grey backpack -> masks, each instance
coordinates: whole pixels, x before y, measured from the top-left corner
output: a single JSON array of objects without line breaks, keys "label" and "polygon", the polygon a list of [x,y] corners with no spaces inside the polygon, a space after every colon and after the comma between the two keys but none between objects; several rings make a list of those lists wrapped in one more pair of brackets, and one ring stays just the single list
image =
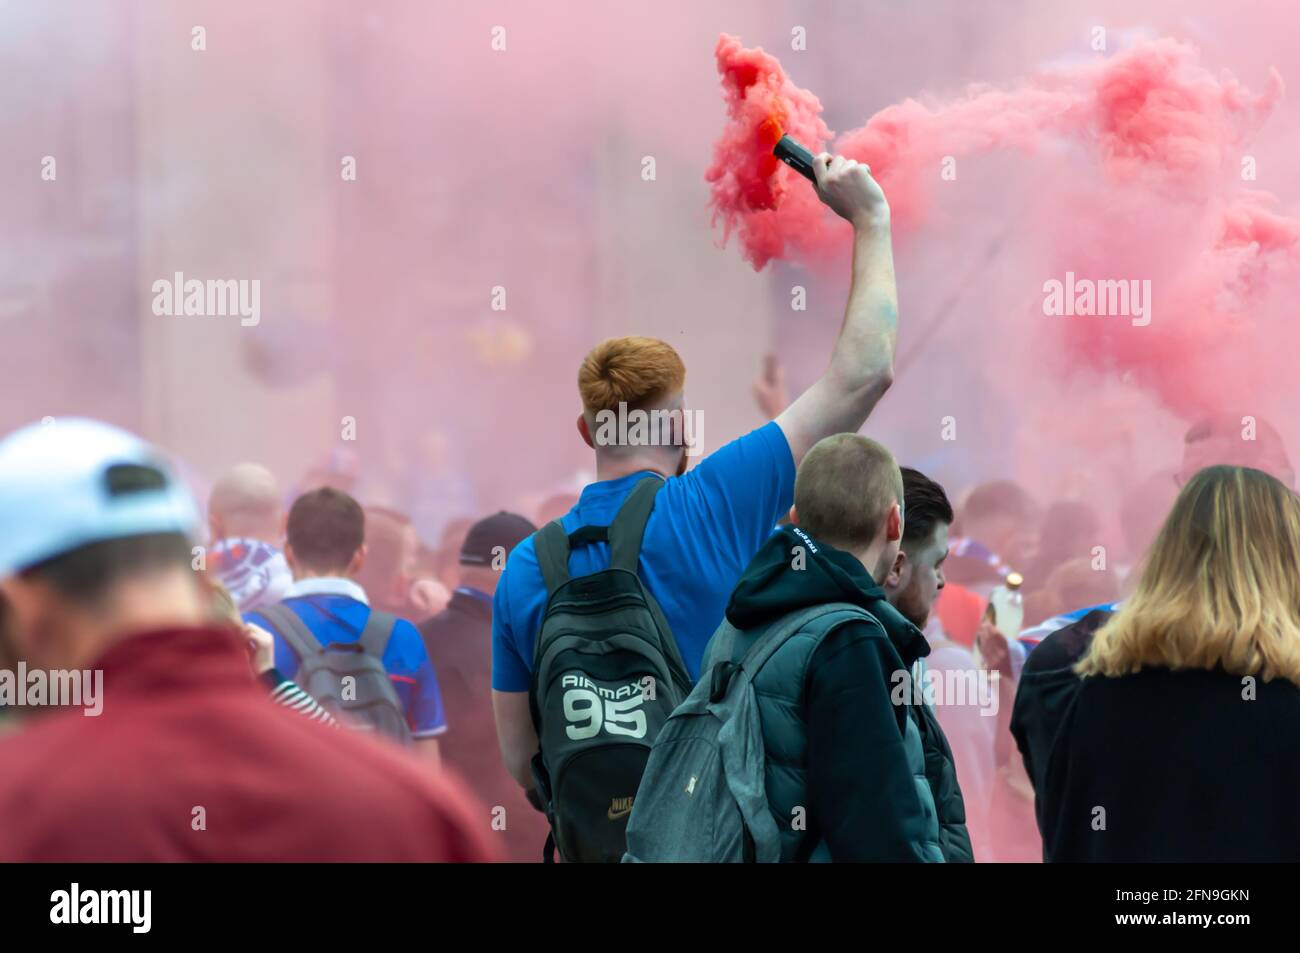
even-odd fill
[{"label": "grey backpack", "polygon": [[[276,604],[257,610],[274,628],[299,658],[300,665],[294,681],[340,721],[354,728],[377,732],[408,746],[411,741],[411,734],[401,702],[381,660],[397,620],[393,615],[372,609],[358,640],[354,643],[334,642],[324,646],[288,605]],[[345,684],[345,678],[354,680]]]},{"label": "grey backpack", "polygon": [[[848,603],[833,603],[793,613],[772,626],[735,662],[734,653],[738,630],[724,619],[709,645],[708,658],[712,663],[685,701],[675,709],[656,740],[635,799],[627,830],[627,849],[622,862],[779,862],[781,855],[780,832],[767,804],[764,743],[752,679],[790,637],[821,617],[839,613],[845,621],[870,617],[861,609]],[[840,620],[827,619],[826,632]]]}]

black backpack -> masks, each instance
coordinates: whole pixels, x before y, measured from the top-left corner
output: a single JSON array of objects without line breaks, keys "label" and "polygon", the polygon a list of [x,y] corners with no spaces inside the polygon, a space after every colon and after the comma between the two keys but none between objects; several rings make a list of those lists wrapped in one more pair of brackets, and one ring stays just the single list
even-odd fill
[{"label": "black backpack", "polygon": [[[411,734],[401,702],[381,660],[397,620],[395,616],[372,609],[356,643],[335,642],[323,646],[311,630],[288,605],[276,604],[257,610],[274,628],[298,657],[300,665],[294,681],[340,721],[354,728],[376,732],[406,745],[411,744]],[[352,677],[351,690],[345,692],[343,679]]]},{"label": "black backpack", "polygon": [[[656,477],[638,481],[610,526],[585,526],[568,535],[557,520],[539,530],[534,544],[549,598],[535,648],[530,704],[540,747],[531,764],[534,779],[552,829],[544,855],[549,862],[554,846],[566,862],[618,862],[625,851],[627,822],[653,743],[674,708],[688,695],[691,685],[680,652],[658,604],[643,586],[637,572],[643,531],[663,481]],[[610,568],[573,579],[567,567],[571,547],[608,541]]]}]

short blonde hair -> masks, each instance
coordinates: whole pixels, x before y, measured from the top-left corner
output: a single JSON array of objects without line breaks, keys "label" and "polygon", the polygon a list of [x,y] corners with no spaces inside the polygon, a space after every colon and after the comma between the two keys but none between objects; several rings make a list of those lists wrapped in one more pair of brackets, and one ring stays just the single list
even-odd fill
[{"label": "short blonde hair", "polygon": [[900,468],[889,450],[877,442],[857,434],[843,433],[824,438],[807,453],[797,471],[794,500],[799,526],[815,538],[841,549],[858,550],[870,544],[881,531],[892,505],[902,504],[904,491]]},{"label": "short blonde hair", "polygon": [[584,410],[589,413],[618,409],[621,403],[629,409],[646,409],[670,396],[681,392],[685,383],[685,367],[680,357],[672,346],[661,340],[645,337],[624,337],[605,340],[590,351],[583,360],[578,373],[578,384]]},{"label": "short blonde hair", "polygon": [[1075,670],[1084,675],[1121,676],[1148,666],[1176,669],[1221,669],[1238,676],[1279,677],[1300,685],[1300,499],[1277,479],[1257,469],[1227,466],[1203,468],[1184,486],[1150,550],[1135,593],[1097,634]]}]

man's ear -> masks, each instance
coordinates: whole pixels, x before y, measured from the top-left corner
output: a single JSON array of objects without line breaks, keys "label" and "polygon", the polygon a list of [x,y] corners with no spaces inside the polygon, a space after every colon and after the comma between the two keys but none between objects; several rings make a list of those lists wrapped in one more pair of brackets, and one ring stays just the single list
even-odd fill
[{"label": "man's ear", "polygon": [[577,428],[585,443],[594,450],[594,442],[587,422],[584,414],[580,414],[577,419]]},{"label": "man's ear", "polygon": [[287,564],[292,572],[296,574],[297,570],[296,559],[294,552],[291,546],[286,542],[283,548],[283,554]]},{"label": "man's ear", "polygon": [[883,585],[886,590],[905,588],[905,578],[910,570],[905,552],[900,549]]},{"label": "man's ear", "polygon": [[48,602],[48,596],[43,597],[41,587],[49,585],[37,579],[25,579],[19,576],[13,576],[0,584],[0,598],[5,601],[4,615],[5,635],[18,659],[39,659],[38,648],[35,641],[42,605]]},{"label": "man's ear", "polygon": [[363,566],[368,552],[368,547],[364,544],[358,548],[347,568],[347,574],[349,578],[355,577],[359,572]]},{"label": "man's ear", "polygon": [[793,504],[789,511],[789,516],[790,524],[796,526],[798,525],[798,516],[796,508]]},{"label": "man's ear", "polygon": [[887,532],[886,538],[888,542],[893,542],[901,539],[902,531],[902,514],[899,506],[896,502],[891,505],[887,518],[886,532]]},{"label": "man's ear", "polygon": [[210,511],[208,521],[211,542],[218,542],[225,538],[221,519],[217,513]]}]

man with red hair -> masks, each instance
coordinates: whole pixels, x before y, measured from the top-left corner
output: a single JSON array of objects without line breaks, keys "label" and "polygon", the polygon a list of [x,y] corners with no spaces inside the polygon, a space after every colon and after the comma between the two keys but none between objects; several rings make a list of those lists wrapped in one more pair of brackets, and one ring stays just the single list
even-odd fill
[{"label": "man with red hair", "polygon": [[[661,608],[690,679],[698,678],[706,643],[719,622],[736,579],[792,503],[795,469],[807,451],[825,436],[858,430],[892,382],[897,324],[897,303],[888,202],[865,164],[823,153],[815,162],[817,192],[823,202],[853,225],[852,282],[842,328],[825,373],[770,423],[723,446],[687,472],[688,458],[698,452],[696,418],[684,402],[686,370],[676,351],[666,342],[643,337],[616,338],[599,344],[584,359],[577,375],[582,409],[575,426],[595,454],[596,481],[584,489],[576,505],[559,521],[567,534],[583,527],[608,526],[635,486],[646,479],[662,483],[644,527],[638,565],[639,579]],[[493,697],[502,752],[511,773],[527,790],[534,787],[529,765],[539,746],[528,699],[535,647],[548,599],[533,536],[514,549],[495,595],[493,622]],[[602,541],[573,547],[567,567],[574,577],[601,571],[610,564],[610,547]]]}]

